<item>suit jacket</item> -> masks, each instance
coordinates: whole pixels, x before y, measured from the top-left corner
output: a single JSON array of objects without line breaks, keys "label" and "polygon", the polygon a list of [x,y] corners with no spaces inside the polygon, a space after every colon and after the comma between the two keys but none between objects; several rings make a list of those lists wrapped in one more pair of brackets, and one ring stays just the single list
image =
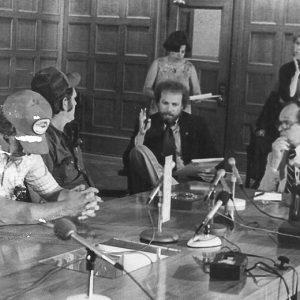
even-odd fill
[{"label": "suit jacket", "polygon": [[293,100],[297,100],[299,96],[299,86],[297,87],[296,94],[292,97],[290,97],[289,91],[291,80],[295,73],[295,65],[294,61],[291,61],[281,66],[279,72],[279,92],[280,96],[285,102]]},{"label": "suit jacket", "polygon": [[[181,145],[182,159],[185,165],[193,159],[215,157],[220,157],[220,153],[216,149],[214,142],[209,133],[209,131],[205,123],[201,117],[192,115],[185,112],[182,112],[178,122],[180,129]],[[164,123],[159,113],[156,113],[150,116],[151,120],[151,128],[145,133],[144,145],[148,147],[153,153],[159,162],[159,163],[164,164],[164,158],[162,155],[162,145],[164,130]],[[125,169],[127,164],[129,163],[128,158],[129,153],[134,146],[134,140],[139,130],[139,122],[137,122],[134,132],[129,145],[125,152],[123,157]]]}]

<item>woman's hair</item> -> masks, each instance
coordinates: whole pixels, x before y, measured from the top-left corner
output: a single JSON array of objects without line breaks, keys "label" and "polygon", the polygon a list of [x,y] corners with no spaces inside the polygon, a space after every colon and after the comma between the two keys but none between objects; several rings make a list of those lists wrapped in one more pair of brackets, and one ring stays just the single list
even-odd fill
[{"label": "woman's hair", "polygon": [[187,102],[189,98],[189,94],[185,86],[181,83],[177,81],[170,80],[166,80],[159,83],[157,85],[154,92],[155,98],[156,103],[159,103],[161,96],[162,92],[165,91],[173,92],[177,92],[182,94],[182,104],[183,108],[185,108],[187,104]]},{"label": "woman's hair", "polygon": [[185,34],[183,31],[175,31],[170,34],[166,40],[163,45],[166,51],[171,52],[179,52],[182,45],[186,45],[186,50],[187,52],[190,51],[190,47]]}]

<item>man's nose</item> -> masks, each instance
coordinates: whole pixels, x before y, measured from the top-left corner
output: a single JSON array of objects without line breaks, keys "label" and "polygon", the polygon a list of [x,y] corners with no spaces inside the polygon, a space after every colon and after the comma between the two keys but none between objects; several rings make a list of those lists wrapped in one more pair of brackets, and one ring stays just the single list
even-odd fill
[{"label": "man's nose", "polygon": [[172,112],[173,111],[173,107],[170,105],[168,105],[167,110],[168,112]]}]

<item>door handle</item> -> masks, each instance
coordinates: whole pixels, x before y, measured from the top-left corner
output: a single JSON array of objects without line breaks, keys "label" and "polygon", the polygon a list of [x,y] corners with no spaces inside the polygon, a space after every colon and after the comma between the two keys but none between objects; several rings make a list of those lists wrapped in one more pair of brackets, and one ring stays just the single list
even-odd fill
[{"label": "door handle", "polygon": [[225,106],[226,100],[226,84],[222,83],[219,84],[218,93],[220,96],[217,100],[218,106]]}]

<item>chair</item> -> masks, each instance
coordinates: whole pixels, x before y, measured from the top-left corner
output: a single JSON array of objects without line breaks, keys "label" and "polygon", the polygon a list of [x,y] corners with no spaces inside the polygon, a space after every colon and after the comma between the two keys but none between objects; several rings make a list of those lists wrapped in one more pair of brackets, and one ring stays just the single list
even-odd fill
[{"label": "chair", "polygon": [[[258,132],[254,130],[252,124],[244,124],[249,127],[250,133],[250,142],[246,149],[247,155],[247,166],[245,184],[247,188],[251,187],[252,188],[257,189],[264,174],[267,161],[267,157],[271,149],[272,140],[266,136],[262,136],[258,135]],[[251,183],[252,179],[255,182]]]}]

